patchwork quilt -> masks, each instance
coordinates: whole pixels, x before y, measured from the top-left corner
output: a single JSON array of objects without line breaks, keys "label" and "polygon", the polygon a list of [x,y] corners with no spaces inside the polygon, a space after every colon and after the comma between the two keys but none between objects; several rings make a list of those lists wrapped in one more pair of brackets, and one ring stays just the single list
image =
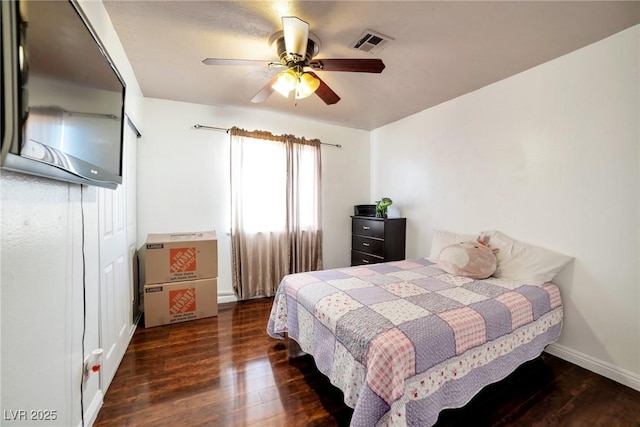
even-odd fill
[{"label": "patchwork quilt", "polygon": [[345,403],[354,409],[351,426],[428,426],[435,424],[441,409],[462,407],[483,387],[506,377],[521,364],[536,357],[560,335],[563,317],[562,304],[558,287],[551,283],[535,286],[493,278],[477,280],[447,274],[428,259],[410,260],[288,275],[282,280],[275,297],[267,327],[268,334],[273,338],[293,338],[304,352],[313,355],[318,369],[343,391]]}]

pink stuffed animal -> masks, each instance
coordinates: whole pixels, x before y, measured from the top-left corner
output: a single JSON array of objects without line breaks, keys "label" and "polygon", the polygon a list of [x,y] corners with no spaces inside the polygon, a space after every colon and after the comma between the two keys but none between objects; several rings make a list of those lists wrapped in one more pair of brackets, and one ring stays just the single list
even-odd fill
[{"label": "pink stuffed animal", "polygon": [[440,268],[453,275],[467,277],[475,279],[483,279],[487,278],[493,274],[497,267],[497,260],[495,255],[499,249],[493,249],[488,246],[489,236],[484,236],[480,235],[476,242],[461,242],[447,246],[441,250],[437,262]]}]

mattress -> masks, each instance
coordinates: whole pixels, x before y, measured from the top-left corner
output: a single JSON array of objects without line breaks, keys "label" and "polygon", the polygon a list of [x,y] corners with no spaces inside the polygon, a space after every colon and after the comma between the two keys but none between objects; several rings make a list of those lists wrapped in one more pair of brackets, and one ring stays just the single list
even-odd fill
[{"label": "mattress", "polygon": [[540,355],[545,346],[557,340],[562,328],[563,312],[559,289],[553,282],[536,286],[493,278],[477,280],[447,274],[426,258],[287,275],[281,282],[275,296],[267,327],[268,334],[275,339],[294,339],[303,351],[312,355],[319,370],[344,393],[345,403],[354,409],[351,426],[427,426],[436,423],[440,410],[464,406],[483,387],[506,377],[521,364]]}]

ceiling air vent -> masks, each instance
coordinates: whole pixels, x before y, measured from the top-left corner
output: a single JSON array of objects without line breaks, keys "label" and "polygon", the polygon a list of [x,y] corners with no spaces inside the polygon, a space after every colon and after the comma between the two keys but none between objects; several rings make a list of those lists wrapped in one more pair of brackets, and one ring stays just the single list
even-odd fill
[{"label": "ceiling air vent", "polygon": [[350,45],[354,49],[371,53],[376,53],[383,49],[388,43],[394,40],[394,39],[390,37],[376,32],[371,30],[366,30],[361,34],[355,42]]}]

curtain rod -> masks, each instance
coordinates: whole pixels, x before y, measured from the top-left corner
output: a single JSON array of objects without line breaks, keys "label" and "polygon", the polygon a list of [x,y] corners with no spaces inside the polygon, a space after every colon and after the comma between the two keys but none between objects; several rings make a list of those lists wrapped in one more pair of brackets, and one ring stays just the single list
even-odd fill
[{"label": "curtain rod", "polygon": [[[198,124],[195,124],[193,127],[194,130],[203,129],[218,131],[222,131],[228,133],[230,129],[217,127],[210,126]],[[332,146],[339,148],[343,146],[339,144],[335,144],[325,143],[321,142],[321,145],[325,145]]]},{"label": "curtain rod", "polygon": [[193,129],[197,130],[202,128],[203,129],[214,130],[219,131],[223,131],[227,133],[228,133],[230,129],[217,127],[208,126],[199,124],[195,124],[193,127]]}]

